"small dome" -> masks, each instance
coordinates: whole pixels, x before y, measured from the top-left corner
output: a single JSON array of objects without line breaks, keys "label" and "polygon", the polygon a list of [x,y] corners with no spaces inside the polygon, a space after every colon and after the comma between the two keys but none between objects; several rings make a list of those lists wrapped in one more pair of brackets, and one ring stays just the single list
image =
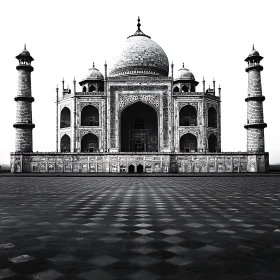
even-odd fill
[{"label": "small dome", "polygon": [[169,65],[168,58],[163,49],[148,36],[143,33],[140,28],[140,20],[138,17],[138,29],[134,35],[129,36],[119,56],[115,58],[113,66],[110,70],[109,76],[113,77],[120,76],[168,76],[169,69]]},{"label": "small dome", "polygon": [[257,52],[254,48],[249,55],[249,57],[254,56],[260,56],[258,50]]},{"label": "small dome", "polygon": [[184,63],[182,68],[178,70],[177,74],[174,79],[175,80],[190,80],[195,81],[195,78],[192,72],[191,72],[187,69],[184,67]]},{"label": "small dome", "polygon": [[104,76],[103,75],[99,70],[95,68],[94,64],[93,62],[93,67],[89,69],[87,73],[83,79],[82,81],[95,80],[104,80]]}]

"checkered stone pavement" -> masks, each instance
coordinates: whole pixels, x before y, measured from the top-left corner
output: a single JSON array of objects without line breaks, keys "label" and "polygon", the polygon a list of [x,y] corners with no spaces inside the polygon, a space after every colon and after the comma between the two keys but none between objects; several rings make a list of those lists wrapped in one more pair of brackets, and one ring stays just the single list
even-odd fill
[{"label": "checkered stone pavement", "polygon": [[235,279],[280,279],[280,176],[203,177],[22,177],[0,177],[0,279],[11,280],[96,280],[119,280],[224,279],[228,280]]}]

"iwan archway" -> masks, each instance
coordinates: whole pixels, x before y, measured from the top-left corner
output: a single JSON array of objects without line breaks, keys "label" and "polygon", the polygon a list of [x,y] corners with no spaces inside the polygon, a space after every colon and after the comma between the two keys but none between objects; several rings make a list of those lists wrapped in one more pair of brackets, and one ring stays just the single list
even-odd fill
[{"label": "iwan archway", "polygon": [[142,102],[137,102],[124,109],[124,110],[121,114],[121,125],[120,129],[121,151],[124,152],[158,152],[158,118],[156,110],[150,106]]}]

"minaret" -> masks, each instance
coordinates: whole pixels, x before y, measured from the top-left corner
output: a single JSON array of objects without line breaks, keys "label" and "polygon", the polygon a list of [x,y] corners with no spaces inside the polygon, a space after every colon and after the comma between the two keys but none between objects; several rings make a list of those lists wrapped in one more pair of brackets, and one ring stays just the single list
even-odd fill
[{"label": "minaret", "polygon": [[260,73],[263,69],[259,62],[263,59],[259,54],[255,49],[253,45],[253,49],[249,55],[245,60],[248,64],[246,71],[248,74],[248,95],[245,100],[247,103],[247,124],[244,126],[247,130],[247,152],[265,152],[264,137],[264,129],[267,125],[263,119],[263,106],[262,102],[266,99],[262,94],[261,77]]},{"label": "minaret", "polygon": [[32,130],[35,126],[32,122],[32,103],[34,99],[31,95],[31,72],[34,70],[30,63],[34,60],[26,49],[26,46],[24,46],[24,50],[16,57],[19,61],[19,65],[15,68],[18,70],[18,87],[17,96],[14,98],[17,103],[16,116],[16,123],[13,125],[16,129],[16,133],[15,152],[32,152],[33,147],[32,134]]}]

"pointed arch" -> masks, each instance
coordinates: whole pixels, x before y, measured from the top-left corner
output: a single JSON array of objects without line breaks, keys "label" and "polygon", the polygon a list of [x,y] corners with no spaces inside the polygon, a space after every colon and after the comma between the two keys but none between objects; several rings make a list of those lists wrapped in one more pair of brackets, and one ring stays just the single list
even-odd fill
[{"label": "pointed arch", "polygon": [[197,137],[194,135],[190,133],[186,133],[188,134],[184,134],[180,139],[180,152],[197,152]]},{"label": "pointed arch", "polygon": [[102,85],[100,87],[99,85],[98,92],[104,92],[104,88]]},{"label": "pointed arch", "polygon": [[158,118],[157,111],[151,106],[141,101],[138,101],[128,106],[121,112],[120,119],[120,126],[121,152],[149,152],[158,151]]},{"label": "pointed arch", "polygon": [[81,126],[99,126],[99,113],[98,109],[94,106],[90,105],[86,105],[82,110],[81,115]]},{"label": "pointed arch", "polygon": [[182,92],[188,92],[188,86],[187,85],[183,85],[182,90]]},{"label": "pointed arch", "polygon": [[179,87],[177,86],[175,86],[173,90],[173,92],[179,92]]},{"label": "pointed arch", "polygon": [[96,87],[94,85],[90,85],[89,88],[89,92],[93,92],[96,91]]},{"label": "pointed arch", "polygon": [[71,150],[71,144],[70,137],[66,134],[62,136],[60,143],[60,148],[61,152],[70,152]]},{"label": "pointed arch", "polygon": [[87,92],[87,90],[86,86],[83,86],[83,87],[82,91],[85,92]]},{"label": "pointed arch", "polygon": [[72,126],[71,125],[71,113],[69,108],[68,107],[64,107],[61,111],[60,118],[60,128],[64,128]]},{"label": "pointed arch", "polygon": [[181,109],[179,113],[179,126],[197,126],[197,111],[195,107],[190,105],[187,105],[182,108]]},{"label": "pointed arch", "polygon": [[81,152],[97,152],[99,148],[99,144],[98,137],[95,135],[91,133],[88,133],[83,136],[81,140]]},{"label": "pointed arch", "polygon": [[208,139],[208,148],[209,152],[217,152],[217,137],[213,134],[211,134]]},{"label": "pointed arch", "polygon": [[217,127],[217,113],[215,108],[214,107],[210,107],[208,110],[208,127],[218,128]]}]

